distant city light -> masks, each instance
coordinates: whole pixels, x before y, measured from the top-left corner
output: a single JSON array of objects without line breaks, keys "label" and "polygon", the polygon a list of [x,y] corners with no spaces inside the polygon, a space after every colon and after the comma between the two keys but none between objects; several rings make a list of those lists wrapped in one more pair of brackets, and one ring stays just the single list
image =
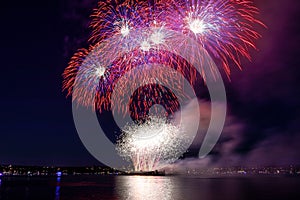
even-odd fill
[{"label": "distant city light", "polygon": [[56,174],[59,178],[62,174],[62,172],[57,172]]}]

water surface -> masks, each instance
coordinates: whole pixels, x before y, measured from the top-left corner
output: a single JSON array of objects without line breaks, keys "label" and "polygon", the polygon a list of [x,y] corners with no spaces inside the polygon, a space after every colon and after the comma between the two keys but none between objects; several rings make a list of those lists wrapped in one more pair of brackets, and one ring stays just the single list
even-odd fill
[{"label": "water surface", "polygon": [[89,200],[93,199],[106,200],[202,200],[216,199],[225,200],[279,199],[300,199],[300,178],[292,177],[236,178],[201,178],[197,177],[159,176],[72,176],[59,178],[53,177],[2,177],[0,184],[0,199],[19,200],[29,200],[33,199],[48,200]]}]

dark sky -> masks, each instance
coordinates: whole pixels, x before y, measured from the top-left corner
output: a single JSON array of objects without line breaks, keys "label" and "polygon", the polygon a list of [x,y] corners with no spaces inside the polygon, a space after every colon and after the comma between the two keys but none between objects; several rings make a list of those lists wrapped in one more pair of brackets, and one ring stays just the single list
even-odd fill
[{"label": "dark sky", "polygon": [[[66,66],[71,55],[79,48],[88,46],[86,42],[89,35],[88,25],[90,10],[96,6],[96,0],[72,0],[58,1],[6,1],[1,3],[0,14],[1,73],[0,86],[0,164],[51,165],[86,165],[99,164],[85,149],[78,138],[73,121],[70,98],[66,99],[61,90],[62,80],[61,74]],[[255,1],[261,12],[260,18],[268,27],[267,29],[259,28],[263,38],[257,42],[258,52],[252,50],[253,62],[243,61],[243,71],[233,70],[231,82],[226,81],[226,87],[231,115],[234,115],[245,128],[239,136],[243,139],[234,149],[235,153],[263,161],[268,159],[268,154],[264,155],[265,151],[274,151],[286,157],[281,164],[300,164],[300,154],[296,153],[300,144],[300,115],[299,106],[300,95],[299,91],[300,79],[300,56],[298,48],[300,42],[299,25],[300,13],[299,2],[295,0],[279,1],[268,0],[262,1]]]}]

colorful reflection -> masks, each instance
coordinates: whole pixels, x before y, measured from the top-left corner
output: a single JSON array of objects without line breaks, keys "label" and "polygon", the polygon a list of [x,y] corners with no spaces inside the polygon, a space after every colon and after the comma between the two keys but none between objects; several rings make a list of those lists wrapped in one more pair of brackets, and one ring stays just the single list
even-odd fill
[{"label": "colorful reflection", "polygon": [[55,200],[59,200],[60,198],[60,186],[61,178],[59,175],[57,178],[56,185],[55,196]]}]

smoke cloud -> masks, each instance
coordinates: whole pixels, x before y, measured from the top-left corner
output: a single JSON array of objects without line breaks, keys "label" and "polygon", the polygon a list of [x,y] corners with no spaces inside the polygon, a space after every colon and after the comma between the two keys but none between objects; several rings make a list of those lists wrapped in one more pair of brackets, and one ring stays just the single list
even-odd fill
[{"label": "smoke cloud", "polygon": [[[284,166],[292,164],[296,165],[299,164],[297,160],[300,156],[300,152],[296,150],[300,143],[300,136],[293,132],[293,127],[296,122],[292,123],[289,129],[290,131],[285,134],[279,133],[279,130],[265,130],[261,135],[269,135],[258,142],[251,148],[247,147],[248,137],[248,125],[246,121],[243,121],[229,112],[227,116],[224,128],[220,138],[210,154],[203,158],[188,158],[182,159],[175,163],[167,167],[167,170],[183,171],[187,169],[197,169],[213,167],[220,167],[243,166],[248,167],[271,166]],[[201,116],[199,124],[198,134],[195,139],[190,149],[199,149],[202,144],[205,135],[210,121],[210,115],[211,109],[210,102],[202,100],[193,99],[181,112],[186,117],[191,116],[197,107],[198,102],[199,103]],[[196,123],[191,119],[188,123],[184,124],[187,134],[191,127],[195,126]]]}]

